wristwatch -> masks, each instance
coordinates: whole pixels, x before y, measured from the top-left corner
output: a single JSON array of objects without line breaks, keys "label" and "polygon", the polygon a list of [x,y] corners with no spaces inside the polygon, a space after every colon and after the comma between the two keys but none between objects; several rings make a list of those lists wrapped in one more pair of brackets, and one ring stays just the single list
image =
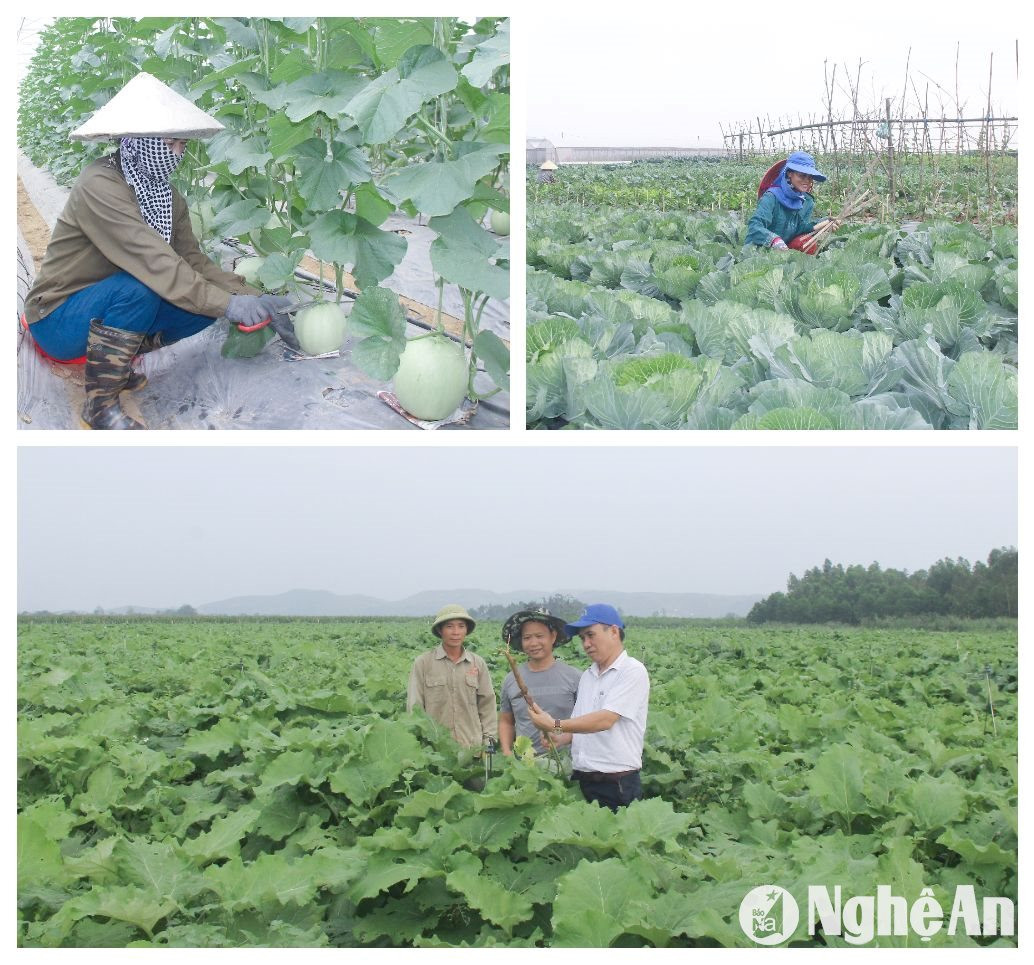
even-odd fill
[{"label": "wristwatch", "polygon": [[554,724],[553,729],[555,733],[560,734],[564,733],[561,724],[563,723],[558,719],[554,719]]}]

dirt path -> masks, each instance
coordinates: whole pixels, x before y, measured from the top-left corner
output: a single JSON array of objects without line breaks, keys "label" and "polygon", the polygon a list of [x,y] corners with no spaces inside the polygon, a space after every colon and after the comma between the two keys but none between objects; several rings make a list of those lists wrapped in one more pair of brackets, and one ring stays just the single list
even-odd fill
[{"label": "dirt path", "polygon": [[50,229],[38,212],[25,189],[20,176],[17,182],[17,211],[18,225],[35,261],[34,270],[38,271],[50,239]]}]

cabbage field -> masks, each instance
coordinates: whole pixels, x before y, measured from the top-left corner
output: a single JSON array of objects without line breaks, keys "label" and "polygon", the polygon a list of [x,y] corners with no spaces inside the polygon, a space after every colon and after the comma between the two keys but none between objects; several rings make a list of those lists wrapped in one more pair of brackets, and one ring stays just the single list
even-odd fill
[{"label": "cabbage field", "polygon": [[[643,779],[646,798],[616,815],[594,806],[541,767],[496,756],[492,774],[425,716],[403,714],[407,672],[414,656],[434,642],[423,620],[115,619],[21,619],[18,642],[18,939],[20,946],[750,946],[737,916],[741,899],[758,885],[782,886],[802,900],[806,885],[842,886],[845,899],[887,886],[911,905],[926,888],[947,912],[957,885],[1015,901],[1017,868],[1017,646],[1015,625],[958,632],[741,626],[631,620],[627,645],[653,677]],[[484,622],[472,638],[499,686],[507,668],[499,646],[499,624]],[[971,937],[942,928],[924,946],[1015,944],[1015,937]],[[802,924],[794,944],[844,946],[847,935],[806,935]],[[910,935],[876,938],[874,945],[920,945]]]},{"label": "cabbage field", "polygon": [[994,158],[993,170],[979,158],[899,161],[894,202],[887,199],[885,181],[843,160],[835,161],[840,176],[816,188],[816,218],[837,213],[844,198],[869,176],[882,192],[861,217],[846,223],[818,257],[743,246],[760,176],[774,159],[640,162],[631,165],[563,166],[556,184],[529,183],[527,242],[527,425],[532,428],[647,429],[1004,429],[1017,428],[1018,283],[1015,157]]}]

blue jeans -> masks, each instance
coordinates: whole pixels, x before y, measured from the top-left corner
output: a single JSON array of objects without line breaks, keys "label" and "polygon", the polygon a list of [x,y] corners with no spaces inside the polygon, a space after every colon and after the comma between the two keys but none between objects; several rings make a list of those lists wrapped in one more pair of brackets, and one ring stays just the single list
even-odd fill
[{"label": "blue jeans", "polygon": [[91,319],[99,319],[108,327],[149,335],[162,333],[167,344],[195,334],[212,324],[216,319],[183,310],[164,300],[140,281],[125,272],[119,272],[75,293],[49,315],[31,326],[31,336],[50,357],[62,360],[79,358],[85,354]]},{"label": "blue jeans", "polygon": [[613,779],[603,779],[590,776],[579,776],[582,772],[575,771],[573,776],[579,781],[584,798],[589,802],[594,802],[615,812],[621,807],[643,797],[639,770]]}]

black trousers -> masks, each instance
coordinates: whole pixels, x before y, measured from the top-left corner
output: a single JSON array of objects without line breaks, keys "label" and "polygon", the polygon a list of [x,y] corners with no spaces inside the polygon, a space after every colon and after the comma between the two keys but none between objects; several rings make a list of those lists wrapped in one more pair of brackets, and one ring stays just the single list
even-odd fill
[{"label": "black trousers", "polygon": [[577,778],[585,799],[590,802],[594,802],[615,812],[621,807],[626,806],[635,800],[642,799],[643,795],[639,770],[630,774],[622,775],[613,779],[599,778],[586,775]]}]

